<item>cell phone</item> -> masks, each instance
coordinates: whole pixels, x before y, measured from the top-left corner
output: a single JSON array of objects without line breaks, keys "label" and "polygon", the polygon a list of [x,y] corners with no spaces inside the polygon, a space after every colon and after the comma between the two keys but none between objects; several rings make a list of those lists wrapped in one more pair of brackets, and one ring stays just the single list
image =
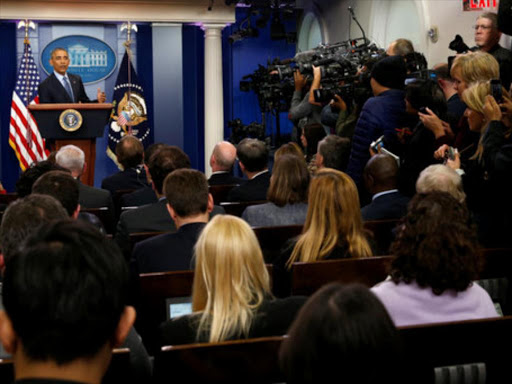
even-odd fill
[{"label": "cell phone", "polygon": [[502,85],[500,80],[498,79],[494,79],[490,81],[491,89],[491,94],[499,105],[501,102],[502,104],[503,100]]},{"label": "cell phone", "polygon": [[424,114],[428,114],[427,108],[425,107],[421,107],[419,110],[420,113]]},{"label": "cell phone", "polygon": [[383,148],[384,146],[383,139],[384,141],[384,136],[382,136],[377,139],[370,144],[371,149],[375,152],[378,153],[380,148]]},{"label": "cell phone", "polygon": [[448,160],[455,160],[455,155],[456,151],[453,147],[449,147],[446,151],[444,157],[444,162],[442,163],[446,164]]}]

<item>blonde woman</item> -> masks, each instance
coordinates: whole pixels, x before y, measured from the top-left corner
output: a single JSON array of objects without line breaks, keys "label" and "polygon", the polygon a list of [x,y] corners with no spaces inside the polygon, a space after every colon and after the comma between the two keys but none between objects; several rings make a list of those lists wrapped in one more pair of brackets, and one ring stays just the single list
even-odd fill
[{"label": "blonde woman", "polygon": [[[487,247],[503,246],[508,245],[508,237],[503,230],[510,227],[507,223],[511,220],[502,216],[509,205],[510,186],[508,181],[511,177],[507,171],[497,169],[494,163],[496,159],[500,160],[504,158],[502,154],[496,158],[496,151],[500,150],[500,145],[495,144],[498,138],[503,145],[509,143],[510,129],[510,112],[512,112],[512,103],[506,90],[502,88],[504,102],[502,106],[506,112],[501,114],[500,108],[491,95],[491,86],[489,81],[479,81],[474,83],[463,92],[463,100],[467,106],[466,115],[470,131],[479,135],[480,139],[472,151],[469,151],[469,160],[463,161],[457,152],[453,161],[448,160],[446,164],[462,175],[464,189],[467,196],[468,207],[473,213],[478,226],[480,241]],[[445,145],[436,150],[435,157],[442,159],[449,147]]]},{"label": "blonde woman", "polygon": [[233,339],[279,335],[285,334],[295,315],[305,301],[304,296],[285,299],[273,299],[270,288],[270,280],[256,236],[247,223],[237,217],[226,215],[217,215],[207,224],[197,242],[195,249],[196,264],[192,296],[192,304],[193,314],[168,321],[161,326],[163,345],[169,345],[199,342],[217,342]]},{"label": "blonde woman", "polygon": [[372,251],[366,238],[363,226],[357,189],[352,179],[345,173],[329,168],[322,168],[311,181],[308,202],[308,211],[302,234],[289,245],[283,252],[280,258],[274,263],[276,292],[281,296],[287,295],[289,286],[289,271],[294,262],[311,262],[328,259],[337,259],[350,257],[359,258],[372,256]]}]

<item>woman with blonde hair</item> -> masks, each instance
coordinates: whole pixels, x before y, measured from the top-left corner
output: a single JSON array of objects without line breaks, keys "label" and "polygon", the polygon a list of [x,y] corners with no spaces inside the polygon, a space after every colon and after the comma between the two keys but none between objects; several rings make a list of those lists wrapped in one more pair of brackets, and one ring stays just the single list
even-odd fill
[{"label": "woman with blonde hair", "polygon": [[[504,232],[504,228],[510,226],[504,224],[505,219],[503,215],[504,209],[509,205],[508,198],[503,195],[504,191],[510,191],[510,186],[502,184],[510,178],[506,172],[497,173],[494,163],[496,156],[496,151],[500,149],[500,143],[496,148],[496,141],[499,137],[501,144],[510,143],[512,102],[506,90],[502,87],[504,102],[501,106],[506,112],[502,113],[496,101],[492,96],[490,81],[477,81],[465,90],[463,94],[463,101],[468,105],[465,113],[470,130],[479,135],[480,139],[467,160],[461,159],[460,153],[455,153],[455,160],[449,160],[445,164],[463,175],[463,183],[467,198],[468,207],[473,213],[478,226],[480,241],[486,246],[491,247],[505,245],[504,241],[509,237]],[[442,159],[449,147],[443,144],[435,153],[435,157]]]},{"label": "woman with blonde hair", "polygon": [[274,264],[275,278],[275,291],[280,296],[288,294],[291,265],[295,262],[311,262],[328,259],[372,257],[372,251],[366,238],[361,215],[358,193],[354,182],[348,175],[340,171],[323,167],[311,181],[309,194],[307,215],[302,234],[291,242]]},{"label": "woman with blonde hair", "polygon": [[305,301],[304,297],[294,297],[286,299],[274,299],[271,293],[269,277],[258,241],[250,226],[239,218],[227,215],[216,215],[205,227],[195,246],[196,263],[192,296],[192,309],[194,313],[168,321],[161,326],[162,344],[169,345],[199,342],[218,342],[232,339],[281,335],[285,334],[295,315]]},{"label": "woman with blonde hair", "polygon": [[482,51],[477,51],[458,56],[454,60],[450,72],[451,76],[455,81],[455,87],[461,99],[465,90],[473,83],[477,81],[485,81],[499,78],[499,65],[496,59],[492,55]]}]

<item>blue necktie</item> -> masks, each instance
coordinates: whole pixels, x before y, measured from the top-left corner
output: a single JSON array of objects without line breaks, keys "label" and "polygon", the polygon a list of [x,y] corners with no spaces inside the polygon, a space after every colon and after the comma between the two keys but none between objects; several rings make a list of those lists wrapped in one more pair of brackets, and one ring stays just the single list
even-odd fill
[{"label": "blue necktie", "polygon": [[73,103],[74,101],[74,97],[71,86],[69,80],[67,76],[66,76],[62,79],[64,79],[64,86],[72,101]]}]

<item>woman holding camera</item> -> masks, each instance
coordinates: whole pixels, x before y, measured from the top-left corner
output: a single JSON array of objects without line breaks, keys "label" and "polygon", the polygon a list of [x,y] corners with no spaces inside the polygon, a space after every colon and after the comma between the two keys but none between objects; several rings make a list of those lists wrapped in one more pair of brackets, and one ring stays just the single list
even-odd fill
[{"label": "woman holding camera", "polygon": [[[459,153],[455,153],[453,159],[447,159],[446,164],[462,174],[465,191],[467,195],[468,208],[475,214],[481,240],[484,245],[491,247],[508,245],[509,240],[506,234],[512,227],[510,226],[509,197],[512,190],[510,179],[510,173],[512,169],[512,152],[509,148],[512,142],[510,138],[512,110],[512,102],[506,90],[502,86],[501,91],[503,102],[499,106],[492,94],[492,89],[490,81],[482,81],[474,83],[463,92],[463,100],[468,107],[465,113],[471,131],[479,134],[480,138],[476,147],[469,159],[462,164]],[[435,158],[444,159],[449,149],[448,145],[442,145],[435,153]]]}]

